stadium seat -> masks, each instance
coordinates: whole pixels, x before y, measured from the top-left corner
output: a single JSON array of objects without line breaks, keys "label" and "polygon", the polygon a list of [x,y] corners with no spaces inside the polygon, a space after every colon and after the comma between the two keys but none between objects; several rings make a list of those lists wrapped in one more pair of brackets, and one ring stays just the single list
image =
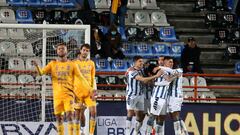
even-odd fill
[{"label": "stadium seat", "polygon": [[[52,81],[50,76],[48,75],[44,75],[45,79],[46,87],[47,90],[51,90],[52,88]],[[44,76],[37,76],[36,79],[35,78],[37,84],[40,84],[40,85],[35,87],[38,87],[36,88],[41,87],[39,86],[42,85],[42,81],[43,83],[42,78]]]},{"label": "stadium seat", "polygon": [[13,70],[25,70],[25,68],[24,61],[20,58],[9,58],[8,65],[8,69]]},{"label": "stadium seat", "polygon": [[240,62],[236,62],[238,63],[235,63],[235,72],[236,74],[240,74]]},{"label": "stadium seat", "polygon": [[98,27],[104,35],[107,34],[107,33],[109,29],[109,27],[103,26],[98,26]]},{"label": "stadium seat", "polygon": [[154,56],[159,57],[161,55],[165,56],[169,56],[169,48],[167,44],[163,43],[155,43],[153,46],[153,50],[152,48],[153,51],[152,52]]},{"label": "stadium seat", "polygon": [[21,56],[34,56],[32,44],[31,46],[31,43],[27,42],[19,42],[19,44],[18,42],[16,46],[17,52],[17,54]]},{"label": "stadium seat", "polygon": [[26,59],[26,70],[36,70],[34,65],[33,62],[34,60],[41,68],[41,60],[37,58],[30,58]]},{"label": "stadium seat", "polygon": [[128,67],[127,61],[118,59],[114,59],[112,62],[112,66],[110,67],[112,67],[112,71],[126,71]]},{"label": "stadium seat", "polygon": [[95,60],[96,67],[96,71],[111,71],[111,68],[109,62],[105,59],[99,59]]},{"label": "stadium seat", "polygon": [[218,14],[214,13],[207,13],[205,17],[205,22],[206,26],[211,27],[217,27],[219,23],[219,19]]},{"label": "stadium seat", "polygon": [[27,85],[30,84],[35,84],[35,80],[34,80],[33,76],[25,74],[22,74],[18,76],[18,83],[21,84],[23,84],[19,87],[26,88],[37,88],[35,86],[37,85]]},{"label": "stadium seat", "polygon": [[[197,77],[197,86],[207,86],[207,84],[205,78],[201,77]],[[211,91],[207,88],[197,88],[198,91]],[[194,78],[193,76],[190,80],[190,86],[194,86],[195,82],[194,84]]]},{"label": "stadium seat", "polygon": [[160,27],[159,36],[160,40],[163,40],[165,42],[177,42],[178,40],[177,41],[175,32],[174,27]]},{"label": "stadium seat", "polygon": [[7,34],[7,29],[0,29],[0,31],[1,35],[0,33],[0,39],[9,39],[8,34],[7,36],[8,32]]},{"label": "stadium seat", "polygon": [[6,0],[0,0],[0,6],[7,6]]},{"label": "stadium seat", "polygon": [[3,41],[4,42],[0,42],[0,55],[10,56],[11,55],[16,55],[16,49],[15,44],[11,42]]},{"label": "stadium seat", "polygon": [[105,0],[95,0],[95,8],[100,9],[102,8],[105,9],[109,8],[109,6],[107,2],[109,1]]},{"label": "stadium seat", "polygon": [[[117,91],[117,92],[116,91],[114,96],[115,98],[119,98],[119,99],[113,99],[118,101],[125,100],[126,92],[125,91]],[[121,98],[121,99],[120,99]]]},{"label": "stadium seat", "polygon": [[131,26],[132,27],[129,27],[127,28],[125,34],[126,32],[127,40],[130,41],[141,41],[143,37],[142,38],[142,33],[140,28]]},{"label": "stadium seat", "polygon": [[228,44],[224,53],[224,58],[229,59],[227,60],[232,59],[239,59],[240,57],[239,51],[240,53],[240,47],[237,45],[233,45],[229,44],[229,46]]},{"label": "stadium seat", "polygon": [[[214,92],[208,91],[210,92],[200,92],[199,94],[201,98],[205,98],[216,99],[216,95],[215,97]],[[216,100],[200,100],[201,103],[216,103]]]},{"label": "stadium seat", "polygon": [[145,43],[139,43],[135,45],[136,49],[136,53],[139,55],[143,56],[145,58],[152,58],[153,57],[152,48],[151,50],[151,45],[149,45]]},{"label": "stadium seat", "polygon": [[0,9],[0,22],[5,23],[17,23],[15,18],[15,14],[13,10],[11,9]]},{"label": "stadium seat", "polygon": [[41,0],[25,0],[28,6],[33,7],[41,7],[42,5],[41,4]]},{"label": "stadium seat", "polygon": [[44,10],[34,10],[33,13],[33,19],[36,25],[37,24],[42,24],[45,19],[47,22],[46,18],[46,11]]},{"label": "stadium seat", "polygon": [[184,47],[184,43],[182,42],[176,42],[178,43],[173,43],[170,48],[170,55],[173,57],[181,57],[181,53]]},{"label": "stadium seat", "polygon": [[153,25],[150,21],[150,16],[148,12],[142,11],[137,11],[134,16],[135,16],[135,22],[137,25],[144,26],[149,26]]},{"label": "stadium seat", "polygon": [[232,43],[239,44],[240,42],[240,29],[233,29],[232,31],[231,29],[230,38]]},{"label": "stadium seat", "polygon": [[229,31],[226,29],[219,29],[215,31],[215,37],[213,43],[224,43],[228,42]]},{"label": "stadium seat", "polygon": [[195,4],[194,10],[198,11],[202,11],[206,9],[206,1],[204,0],[197,0]]},{"label": "stadium seat", "polygon": [[[185,77],[183,77],[182,80],[182,86],[190,86],[189,79]],[[192,88],[183,88],[183,91],[192,91],[194,89]]]},{"label": "stadium seat", "polygon": [[[17,83],[17,80],[15,75],[11,74],[2,74],[1,77],[1,83],[11,83],[9,84],[5,84],[7,85],[2,84],[1,86],[4,88],[19,88],[19,86],[17,85],[12,85],[15,83]],[[11,84],[12,82],[13,84]]]},{"label": "stadium seat", "polygon": [[128,7],[130,9],[141,9],[140,0],[128,0],[127,8]]},{"label": "stadium seat", "polygon": [[118,84],[118,77],[116,76],[107,76],[106,79],[107,84]]},{"label": "stadium seat", "polygon": [[99,16],[99,20],[101,25],[107,27],[111,26],[110,25],[110,12],[108,11],[104,11],[100,13]]},{"label": "stadium seat", "polygon": [[152,27],[146,27],[148,28],[144,28],[142,32],[143,39],[144,41],[148,41],[150,42],[157,41],[155,42],[159,41],[158,34],[158,32],[156,28]]},{"label": "stadium seat", "polygon": [[223,17],[222,20],[223,18],[222,25],[224,27],[231,28],[235,26],[236,24],[236,16],[234,14],[228,13],[226,14],[225,14],[221,17]]},{"label": "stadium seat", "polygon": [[32,12],[29,10],[16,10],[16,19],[18,23],[34,23],[32,15]]},{"label": "stadium seat", "polygon": [[26,2],[23,0],[8,0],[7,3],[11,6],[21,7],[22,6],[26,6]]},{"label": "stadium seat", "polygon": [[111,97],[115,96],[111,93],[106,91],[102,91],[98,93],[98,97],[102,97],[98,100],[108,100],[109,101],[114,99],[107,99],[104,97]]},{"label": "stadium seat", "polygon": [[151,15],[151,23],[156,26],[170,26],[170,25],[167,21],[166,14],[163,12],[152,12]]},{"label": "stadium seat", "polygon": [[133,12],[128,10],[125,16],[125,24],[129,26],[132,25],[130,26],[134,25],[135,26],[136,25],[134,21],[134,16]]},{"label": "stadium seat", "polygon": [[45,7],[58,7],[58,1],[56,0],[41,0],[41,5]]},{"label": "stadium seat", "polygon": [[49,13],[50,19],[48,19],[50,24],[65,24],[67,19],[66,16],[66,15],[63,11],[59,10],[54,10]]},{"label": "stadium seat", "polygon": [[157,7],[157,3],[156,0],[141,0],[141,8],[148,9],[159,9],[161,8]]},{"label": "stadium seat", "polygon": [[72,10],[74,11],[69,11],[67,14],[67,18],[68,16],[67,20],[68,24],[75,24],[76,20],[79,19],[79,14],[77,10]]},{"label": "stadium seat", "polygon": [[129,43],[125,42],[122,44],[123,50],[124,48],[123,52],[125,56],[131,57],[135,55],[136,54],[135,50],[136,52],[135,48],[134,44],[135,45],[134,43]]},{"label": "stadium seat", "polygon": [[25,35],[24,37],[24,33],[23,29],[8,29],[8,34],[9,38],[14,39],[26,39]]}]

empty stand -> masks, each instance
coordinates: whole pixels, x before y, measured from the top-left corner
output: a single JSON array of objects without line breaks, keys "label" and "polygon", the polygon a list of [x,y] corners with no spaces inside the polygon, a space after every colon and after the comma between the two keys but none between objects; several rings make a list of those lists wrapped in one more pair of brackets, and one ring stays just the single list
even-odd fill
[{"label": "empty stand", "polygon": [[37,58],[30,58],[26,59],[26,70],[35,70],[35,67],[33,63],[35,61],[41,68],[41,60]]},{"label": "empty stand", "polygon": [[230,28],[235,26],[236,22],[236,16],[234,14],[230,13],[227,13],[223,15],[222,18],[223,19],[222,24],[223,27],[227,27]]},{"label": "empty stand", "polygon": [[109,8],[109,6],[107,2],[109,1],[105,0],[95,0],[95,8],[100,9],[102,8],[105,9]]},{"label": "empty stand", "polygon": [[[148,28],[144,28],[142,32],[142,34],[144,41],[149,41],[150,42],[155,41],[159,41],[158,34],[158,32],[156,28],[152,27],[146,27]],[[141,40],[142,42],[142,39]]]},{"label": "empty stand", "polygon": [[232,43],[240,44],[238,43],[240,43],[240,29],[233,29],[232,31],[231,29],[230,38]]},{"label": "empty stand", "polygon": [[221,43],[228,42],[229,31],[226,29],[219,29],[215,31],[215,36],[214,43]]},{"label": "empty stand", "polygon": [[170,26],[170,25],[167,21],[166,14],[164,12],[160,12],[156,11],[158,12],[152,12],[151,15],[151,23],[156,26]]},{"label": "empty stand", "polygon": [[[197,86],[207,86],[207,84],[205,78],[201,77],[197,77]],[[198,91],[211,91],[207,88],[197,88]],[[193,76],[190,80],[190,86],[194,86],[195,82],[194,84],[194,78]]]},{"label": "empty stand", "polygon": [[153,56],[152,55],[152,51],[151,46],[145,43],[139,43],[141,44],[136,44],[136,52],[137,54],[142,56],[146,58],[152,58]]},{"label": "empty stand", "polygon": [[0,55],[6,55],[7,56],[16,55],[16,48],[14,43],[5,41],[4,42],[0,42]]},{"label": "empty stand", "polygon": [[37,85],[31,85],[29,84],[34,84],[35,82],[34,78],[33,77],[33,76],[25,74],[22,74],[18,76],[18,83],[23,85],[20,87],[25,88],[37,88],[35,86]]},{"label": "empty stand", "polygon": [[41,7],[42,5],[41,4],[41,0],[25,0],[28,6],[33,7]]},{"label": "empty stand", "polygon": [[27,42],[19,42],[19,44],[18,42],[16,46],[17,50],[17,54],[21,56],[34,56],[32,44],[31,46],[31,43]]},{"label": "empty stand", "polygon": [[8,69],[13,70],[25,70],[24,61],[20,58],[9,58],[8,65]]},{"label": "empty stand", "polygon": [[131,26],[132,27],[128,27],[126,30],[126,33],[125,31],[128,41],[141,41],[142,39],[142,34],[141,29],[137,27]]},{"label": "empty stand", "polygon": [[124,50],[123,51],[124,55],[130,57],[134,56],[136,54],[135,50],[136,52],[135,48],[134,43],[130,43],[124,42],[122,45]]},{"label": "empty stand", "polygon": [[[183,77],[182,80],[182,86],[190,86],[189,79],[185,77]],[[192,91],[194,89],[190,88],[183,88],[183,91]]]},{"label": "empty stand", "polygon": [[23,0],[8,0],[8,4],[11,6],[20,6],[18,7],[22,6],[26,6],[26,2]]},{"label": "empty stand", "polygon": [[77,2],[77,1],[78,0],[58,0],[58,4],[60,7],[67,8],[73,8],[80,3]]},{"label": "empty stand", "polygon": [[159,57],[160,55],[167,56],[169,55],[169,48],[167,44],[163,43],[157,43],[153,44],[153,50],[152,48],[153,52],[152,50],[153,55]]},{"label": "empty stand", "polygon": [[141,9],[140,0],[128,0],[128,2],[127,7],[131,9]]},{"label": "empty stand", "polygon": [[7,85],[2,85],[4,84],[0,85],[4,88],[19,88],[19,86],[18,85],[12,85],[15,83],[16,84],[17,82],[16,76],[11,74],[2,74],[1,77],[1,83],[14,83],[10,85],[9,84]]},{"label": "empty stand", "polygon": [[24,37],[24,33],[23,29],[8,29],[8,34],[9,38],[14,39],[26,39],[25,35]]},{"label": "empty stand", "polygon": [[150,9],[159,9],[159,7],[157,7],[157,3],[156,0],[141,0],[141,8]]},{"label": "empty stand", "polygon": [[111,71],[111,68],[109,62],[105,59],[99,59],[95,60],[96,67],[96,71]]},{"label": "empty stand", "polygon": [[134,16],[135,16],[135,23],[138,25],[147,26],[151,26],[152,24],[150,21],[150,16],[148,12],[142,11],[137,11]]},{"label": "empty stand", "polygon": [[118,59],[114,59],[112,62],[112,66],[110,67],[112,67],[112,71],[126,71],[128,67],[127,61]]},{"label": "empty stand", "polygon": [[125,24],[128,25],[136,25],[134,21],[134,16],[133,12],[128,10],[125,16]]},{"label": "empty stand", "polygon": [[57,0],[41,0],[41,5],[45,7],[58,7],[58,3]]},{"label": "empty stand", "polygon": [[16,10],[16,19],[18,23],[33,23],[34,21],[33,22],[32,12],[29,10]]},{"label": "empty stand", "polygon": [[165,42],[177,42],[178,41],[176,37],[176,33],[175,32],[174,27],[160,27],[159,36],[159,38]]},{"label": "empty stand", "polygon": [[177,43],[173,43],[170,48],[170,55],[174,57],[180,57],[181,55],[182,49],[183,51],[184,43],[180,42],[180,44],[178,41]]},{"label": "empty stand", "polygon": [[209,27],[217,27],[218,26],[219,20],[218,14],[214,13],[207,13],[205,17],[205,24]]},{"label": "empty stand", "polygon": [[0,9],[0,22],[5,23],[16,23],[15,14],[13,10],[11,9]]},{"label": "empty stand", "polygon": [[7,34],[7,29],[0,29],[0,31],[1,35],[0,33],[0,39],[9,39],[8,34],[7,36],[8,32]]},{"label": "empty stand", "polygon": [[75,11],[69,11],[67,14],[68,19],[67,17],[68,23],[73,24],[75,24],[76,20],[79,19],[79,14],[77,10],[73,10]]},{"label": "empty stand", "polygon": [[42,24],[45,19],[47,22],[46,18],[46,11],[44,10],[34,10],[33,13],[33,19],[36,24]]}]

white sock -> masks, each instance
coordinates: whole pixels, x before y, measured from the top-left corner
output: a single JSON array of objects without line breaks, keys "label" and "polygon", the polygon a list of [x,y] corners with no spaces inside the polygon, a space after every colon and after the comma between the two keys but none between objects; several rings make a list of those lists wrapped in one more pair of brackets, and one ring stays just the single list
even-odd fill
[{"label": "white sock", "polygon": [[156,129],[156,135],[164,135],[164,125],[162,125],[156,124],[155,131]]},{"label": "white sock", "polygon": [[174,129],[175,135],[181,135],[181,128],[180,121],[176,121],[172,124],[174,125]]},{"label": "white sock", "polygon": [[82,127],[80,127],[80,132],[84,134],[85,133],[84,130],[85,132],[85,127],[80,126]]},{"label": "white sock", "polygon": [[183,128],[185,135],[188,135],[188,132],[185,124],[183,120],[180,120],[181,126]]},{"label": "white sock", "polygon": [[142,122],[136,121],[134,133],[133,135],[138,135],[138,133],[142,125]]},{"label": "white sock", "polygon": [[126,121],[126,135],[130,135],[131,131],[131,122],[133,121],[127,120]]}]

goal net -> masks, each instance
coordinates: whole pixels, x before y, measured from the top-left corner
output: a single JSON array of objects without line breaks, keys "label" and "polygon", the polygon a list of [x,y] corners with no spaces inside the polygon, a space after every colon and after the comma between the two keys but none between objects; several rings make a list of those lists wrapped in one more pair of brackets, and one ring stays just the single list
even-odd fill
[{"label": "goal net", "polygon": [[34,65],[32,61],[36,61],[42,67],[46,65],[50,61],[57,57],[56,50],[56,44],[63,42],[67,44],[68,50],[68,59],[75,59],[77,55],[77,52],[81,44],[86,43],[90,43],[90,25],[66,25],[44,24],[1,24],[0,27],[0,97],[0,122],[1,126],[0,133],[4,135],[11,134],[36,134],[45,135],[49,134],[52,135],[57,134],[55,125],[54,127],[55,118],[53,114],[53,106],[52,95],[51,78],[49,74],[41,77],[36,74]]}]

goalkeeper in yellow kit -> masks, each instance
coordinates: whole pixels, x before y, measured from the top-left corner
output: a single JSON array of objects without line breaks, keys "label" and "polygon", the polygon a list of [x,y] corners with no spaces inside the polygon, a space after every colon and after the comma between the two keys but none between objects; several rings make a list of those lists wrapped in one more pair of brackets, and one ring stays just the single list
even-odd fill
[{"label": "goalkeeper in yellow kit", "polygon": [[[76,97],[80,99],[86,96],[89,96],[93,90],[90,86],[87,81],[82,75],[77,66],[75,63],[67,59],[67,48],[65,44],[61,43],[57,45],[57,53],[58,57],[57,60],[53,60],[49,63],[42,70],[34,61],[34,64],[37,68],[37,70],[40,75],[47,74],[51,74],[52,80],[53,97],[54,107],[54,113],[56,118],[57,124],[58,135],[63,135],[64,133],[64,127],[63,123],[64,119],[63,115],[65,112],[68,123],[68,135],[73,135],[73,114],[74,110],[73,106],[74,102],[74,97]],[[81,92],[76,91],[76,89],[81,89],[79,88],[84,88],[84,93],[79,93]]]},{"label": "goalkeeper in yellow kit", "polygon": [[[90,129],[89,134],[92,135],[94,134],[95,127],[96,109],[96,103],[94,95],[92,95],[81,99],[77,99],[76,101],[75,114],[75,123],[76,135],[79,135],[80,133],[79,127],[80,128],[79,123],[81,126],[81,135],[85,134],[83,129],[85,125],[85,118],[84,114],[85,106],[88,107],[89,107],[90,113]],[[93,61],[89,59],[88,58],[88,57],[90,53],[90,45],[88,44],[84,44],[80,47],[80,51],[78,57],[74,62],[76,63],[82,74],[88,82],[93,89],[95,86],[95,65]],[[82,89],[80,89],[79,92],[82,92]]]}]

